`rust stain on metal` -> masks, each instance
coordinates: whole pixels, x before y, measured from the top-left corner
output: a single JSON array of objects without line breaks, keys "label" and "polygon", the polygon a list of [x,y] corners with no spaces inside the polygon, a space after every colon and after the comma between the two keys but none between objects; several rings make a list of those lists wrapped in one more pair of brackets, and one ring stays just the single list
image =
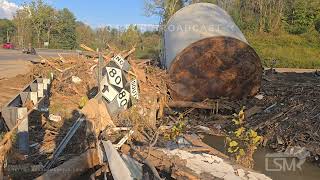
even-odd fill
[{"label": "rust stain on metal", "polygon": [[211,37],[195,42],[183,50],[174,60],[169,70],[170,77],[172,82],[169,86],[173,98],[179,100],[200,101],[209,98],[225,97],[238,98],[253,96],[259,91],[261,85],[262,73],[262,67],[260,59],[253,48],[241,41],[230,37]]}]

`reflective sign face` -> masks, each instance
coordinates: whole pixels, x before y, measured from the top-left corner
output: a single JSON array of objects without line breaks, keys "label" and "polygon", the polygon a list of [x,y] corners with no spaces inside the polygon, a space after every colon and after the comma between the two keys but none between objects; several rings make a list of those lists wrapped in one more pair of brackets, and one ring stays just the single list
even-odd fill
[{"label": "reflective sign face", "polygon": [[125,60],[119,55],[115,56],[112,60],[113,61],[122,69],[125,62]]},{"label": "reflective sign face", "polygon": [[130,93],[124,89],[118,94],[117,99],[118,105],[119,107],[123,107],[125,109],[127,108],[130,98]]},{"label": "reflective sign face", "polygon": [[116,68],[112,67],[106,67],[108,76],[109,78],[109,83],[120,88],[124,88],[123,87],[122,73],[121,69]]},{"label": "reflective sign face", "polygon": [[136,79],[134,79],[134,80],[130,82],[130,92],[132,96],[136,99],[139,99],[138,88],[138,83]]},{"label": "reflective sign face", "polygon": [[113,101],[118,94],[118,91],[109,84],[108,81],[107,77],[105,76],[101,82],[100,87],[103,97],[107,99],[109,102]]},{"label": "reflective sign face", "polygon": [[135,100],[139,99],[139,89],[137,80],[131,78],[131,82],[128,82],[128,71],[130,70],[131,66],[128,61],[123,58],[119,55],[117,55],[109,61],[105,68],[102,69],[103,80],[101,82],[100,86],[101,92],[104,98],[103,100],[106,104],[107,107],[110,114],[115,114],[125,109],[130,108],[135,98]]}]

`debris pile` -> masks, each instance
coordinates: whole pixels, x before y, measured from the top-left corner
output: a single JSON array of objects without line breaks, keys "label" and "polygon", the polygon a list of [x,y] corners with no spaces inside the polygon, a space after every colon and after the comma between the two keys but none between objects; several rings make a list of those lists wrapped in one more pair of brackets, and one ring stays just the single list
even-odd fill
[{"label": "debris pile", "polygon": [[[264,145],[279,150],[284,150],[288,147],[299,146],[306,147],[313,157],[319,156],[319,146],[318,129],[319,112],[317,104],[319,93],[318,79],[308,74],[300,74],[300,81],[292,74],[265,74],[262,87],[259,95],[252,99],[232,100],[224,98],[211,100],[207,99],[201,102],[173,101],[168,92],[167,85],[171,83],[165,71],[153,65],[151,60],[134,60],[129,56],[134,50],[119,52],[110,52],[105,55],[97,53],[88,47],[83,45],[90,52],[90,57],[76,56],[55,58],[43,57],[41,63],[36,64],[31,75],[35,77],[47,77],[53,79],[50,90],[50,99],[46,103],[48,108],[39,109],[29,115],[29,143],[31,151],[27,156],[23,156],[16,151],[14,139],[9,156],[3,155],[3,161],[8,162],[4,169],[4,174],[14,178],[19,177],[45,179],[51,178],[60,179],[69,179],[81,177],[95,179],[106,177],[112,177],[118,179],[172,178],[177,179],[211,179],[215,178],[268,179],[268,177],[237,165],[226,155],[202,142],[203,135],[208,134],[222,136],[227,133],[233,114],[245,106],[245,126],[254,129],[264,136]],[[128,64],[120,71],[126,71],[121,77],[124,84],[120,90],[109,78],[112,68],[117,68],[112,61],[118,57]],[[126,104],[119,103],[117,96],[124,90],[130,92],[130,96],[126,96]],[[132,90],[132,83],[136,78],[138,92]],[[115,96],[111,97],[106,92],[110,93],[111,86],[116,92]]]},{"label": "debris pile", "polygon": [[[319,124],[320,118],[319,103],[320,91],[319,78],[313,73],[298,73],[290,72],[278,73],[274,71],[266,71],[263,77],[262,86],[258,95],[252,98],[241,100],[234,100],[223,98],[213,100],[209,100],[200,103],[188,102],[169,102],[169,105],[177,107],[184,107],[186,106],[198,108],[184,118],[189,119],[188,123],[192,127],[197,127],[198,131],[204,132],[219,136],[225,136],[229,132],[232,121],[232,114],[239,112],[242,107],[245,107],[245,127],[256,131],[263,136],[263,146],[273,149],[276,152],[284,152],[292,148],[306,148],[310,153],[310,157],[308,157],[310,161],[319,164],[320,146],[319,132],[320,128]],[[199,130],[199,125],[202,125],[201,130]],[[205,109],[211,109],[210,113]]]},{"label": "debris pile", "polygon": [[320,155],[320,113],[319,109],[320,91],[319,78],[315,77],[313,73],[278,73],[274,74],[267,74],[264,79],[263,83],[263,87],[260,93],[265,97],[261,100],[256,99],[248,100],[244,105],[248,104],[247,109],[252,108],[259,109],[255,114],[248,118],[247,125],[262,132],[265,140],[264,144],[278,151],[285,151],[288,147],[292,147],[296,146],[300,147],[304,147],[310,152],[314,160],[318,160]]}]

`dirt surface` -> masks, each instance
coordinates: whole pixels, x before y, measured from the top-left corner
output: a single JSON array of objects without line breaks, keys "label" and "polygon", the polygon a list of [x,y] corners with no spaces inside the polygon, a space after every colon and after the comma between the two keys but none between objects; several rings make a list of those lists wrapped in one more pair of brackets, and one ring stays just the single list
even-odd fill
[{"label": "dirt surface", "polygon": [[[31,82],[33,74],[32,75],[32,70],[34,66],[33,62],[39,62],[40,58],[39,56],[29,55],[24,54],[18,50],[10,50],[0,49],[0,105],[0,109],[14,97],[18,92],[22,90],[24,86]],[[42,56],[60,58],[58,53],[63,56],[68,55],[75,55],[76,53],[72,51],[52,50],[37,50],[38,54]]]},{"label": "dirt surface", "polygon": [[[32,81],[33,77],[30,73],[29,69],[24,71],[20,71],[13,68],[10,70],[3,70],[6,72],[11,72],[12,76],[14,75],[16,77],[12,77],[0,79],[0,111],[5,104],[9,103],[9,101],[13,98],[28,84]],[[24,68],[27,68],[22,66],[22,70]],[[1,73],[3,73],[2,69],[0,72]],[[5,76],[8,76],[8,74],[5,74]],[[16,74],[20,74],[19,75],[15,75]],[[1,60],[0,63],[1,65]]]},{"label": "dirt surface", "polygon": [[[283,73],[291,72],[296,73],[313,73],[317,71],[317,69],[305,69],[289,68],[274,68],[276,72]],[[265,68],[265,70],[270,70],[270,68]]]},{"label": "dirt surface", "polygon": [[28,73],[29,72],[30,72],[32,65],[33,64],[28,61],[20,60],[16,60],[12,61],[0,61],[0,80],[2,79],[15,77],[15,76],[19,75],[23,75]]},{"label": "dirt surface", "polygon": [[30,75],[33,65],[32,63],[23,59],[24,58],[29,56],[25,55],[20,55],[17,51],[13,50],[6,50],[0,49],[0,104],[0,109],[14,97],[17,93],[23,89],[23,87],[27,85],[32,79]]}]

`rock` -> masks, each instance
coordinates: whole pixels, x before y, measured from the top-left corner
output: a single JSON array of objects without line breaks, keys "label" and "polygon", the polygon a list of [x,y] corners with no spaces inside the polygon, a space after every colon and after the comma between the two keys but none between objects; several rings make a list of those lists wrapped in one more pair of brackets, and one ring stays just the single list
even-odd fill
[{"label": "rock", "polygon": [[54,114],[50,114],[49,116],[49,120],[56,122],[58,122],[62,120],[61,116],[55,115]]},{"label": "rock", "polygon": [[279,136],[277,136],[277,143],[280,145],[284,144],[283,139]]},{"label": "rock", "polygon": [[238,176],[242,178],[243,177],[245,177],[245,171],[242,169],[237,169],[237,172]]},{"label": "rock", "polygon": [[79,77],[75,76],[72,76],[72,82],[76,84],[80,84],[82,81]]},{"label": "rock", "polygon": [[254,97],[258,99],[261,100],[265,97],[261,94],[259,94]]},{"label": "rock", "polygon": [[207,127],[199,125],[198,124],[197,128],[205,132],[211,132],[211,129]]}]

